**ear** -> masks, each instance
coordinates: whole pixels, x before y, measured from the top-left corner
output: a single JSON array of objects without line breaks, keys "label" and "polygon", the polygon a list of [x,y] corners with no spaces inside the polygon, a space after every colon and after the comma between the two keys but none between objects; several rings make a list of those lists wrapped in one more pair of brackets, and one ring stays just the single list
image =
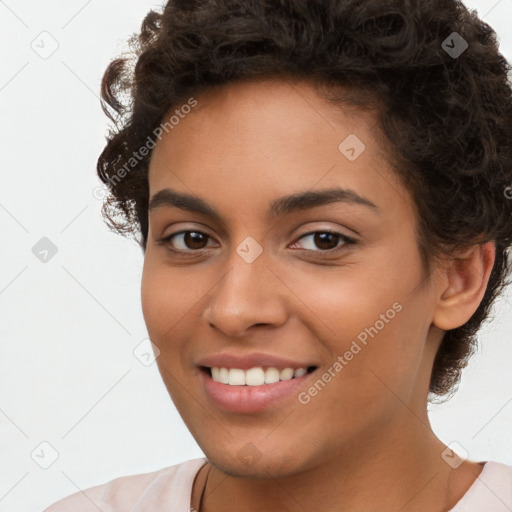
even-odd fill
[{"label": "ear", "polygon": [[461,253],[449,261],[448,265],[439,270],[439,277],[436,286],[437,305],[434,313],[433,324],[442,330],[450,330],[461,326],[468,321],[477,309],[485,293],[495,258],[495,245],[493,240],[481,245],[475,245]]}]

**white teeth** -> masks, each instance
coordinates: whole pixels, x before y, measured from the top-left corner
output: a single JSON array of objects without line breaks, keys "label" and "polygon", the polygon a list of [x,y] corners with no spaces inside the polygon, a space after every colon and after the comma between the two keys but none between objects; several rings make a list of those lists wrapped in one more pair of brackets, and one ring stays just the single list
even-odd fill
[{"label": "white teeth", "polygon": [[245,372],[245,384],[249,386],[257,386],[261,385],[265,383],[265,373],[262,368],[258,367],[250,369]]},{"label": "white teeth", "polygon": [[278,382],[280,379],[280,373],[278,369],[273,367],[269,368],[265,371],[265,383],[268,384]]},{"label": "white teeth", "polygon": [[239,369],[229,369],[229,385],[245,385],[245,373],[243,370]]},{"label": "white teeth", "polygon": [[287,368],[280,370],[274,367],[270,367],[265,370],[261,367],[254,367],[248,370],[245,370],[233,368],[229,369],[224,367],[212,367],[211,370],[212,379],[217,382],[237,386],[241,386],[245,385],[252,386],[260,386],[265,384],[269,384],[291,379],[301,377],[307,373],[307,368],[302,368],[295,369],[291,368]]},{"label": "white teeth", "polygon": [[308,371],[304,368],[300,368],[296,370],[295,369],[293,377],[300,377],[306,374],[307,372]]},{"label": "white teeth", "polygon": [[286,368],[280,371],[280,380],[289,380],[293,378],[294,370],[291,368]]},{"label": "white teeth", "polygon": [[[218,381],[222,383],[227,384],[229,383],[229,372],[227,368],[219,368],[219,373],[218,377],[219,379]],[[213,373],[213,369],[212,367],[212,371]]]}]

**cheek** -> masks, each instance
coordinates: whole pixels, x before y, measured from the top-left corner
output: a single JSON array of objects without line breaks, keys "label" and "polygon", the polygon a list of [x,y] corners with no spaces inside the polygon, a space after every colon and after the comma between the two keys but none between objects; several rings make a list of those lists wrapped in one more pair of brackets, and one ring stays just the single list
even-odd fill
[{"label": "cheek", "polygon": [[[379,258],[374,258],[375,265],[350,264],[336,271],[324,269],[320,271],[295,277],[293,289],[307,307],[307,313],[301,319],[310,318],[309,328],[327,349],[330,364],[340,363],[330,372],[344,377],[331,379],[337,382],[346,404],[351,403],[355,397],[362,402],[369,404],[379,395],[392,393],[385,386],[400,393],[410,389],[421,361],[423,346],[428,328],[428,302],[425,294],[417,285],[421,282],[422,270],[416,259],[408,260],[401,254],[394,259],[381,254]],[[338,395],[332,399],[338,400],[342,395]]]},{"label": "cheek", "polygon": [[[306,306],[303,310],[304,314],[297,312],[303,321],[309,318],[309,327],[314,330],[319,340],[328,340],[328,345],[338,353],[347,349],[351,341],[360,337],[364,342],[365,328],[371,328],[377,322],[378,331],[390,330],[387,326],[397,315],[393,305],[402,294],[396,283],[389,279],[390,273],[388,268],[369,266],[357,262],[338,267],[323,268],[307,272],[298,272],[286,274],[286,281],[300,301]],[[380,318],[384,315],[385,324]]]},{"label": "cheek", "polygon": [[172,336],[177,326],[198,299],[194,292],[195,286],[191,286],[186,274],[179,269],[167,267],[155,261],[150,253],[145,256],[141,284],[141,303],[144,319],[151,339],[162,349],[167,345],[166,341]]},{"label": "cheek", "polygon": [[189,404],[190,398],[187,394],[183,394],[183,385],[190,363],[187,358],[187,333],[192,333],[194,328],[193,309],[198,300],[197,288],[183,269],[169,267],[152,259],[151,254],[146,253],[141,282],[141,302],[143,315],[149,337],[159,350],[159,354],[156,361],[161,376],[171,398],[181,413],[194,403]]},{"label": "cheek", "polygon": [[191,308],[198,298],[201,286],[197,277],[198,273],[185,266],[175,266],[167,265],[165,261],[165,255],[160,254],[160,250],[147,249],[144,261],[141,283],[141,301],[144,314],[151,321],[166,323],[170,327]]},{"label": "cheek", "polygon": [[155,341],[153,333],[158,332],[159,324],[168,316],[163,312],[169,311],[167,301],[171,300],[171,296],[167,297],[165,293],[166,285],[165,281],[159,278],[160,274],[152,263],[148,254],[146,252],[141,282],[141,303],[144,319],[149,333],[152,340]]}]

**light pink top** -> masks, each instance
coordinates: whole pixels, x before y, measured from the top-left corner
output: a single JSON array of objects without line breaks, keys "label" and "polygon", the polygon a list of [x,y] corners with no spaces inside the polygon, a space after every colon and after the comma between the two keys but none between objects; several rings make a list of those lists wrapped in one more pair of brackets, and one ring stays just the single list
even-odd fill
[{"label": "light pink top", "polygon": [[[192,484],[198,471],[206,462],[206,458],[187,460],[182,463],[152,472],[117,478],[107,483],[75,493],[55,503],[43,512],[117,512],[189,512],[191,505]],[[490,461],[485,463],[482,472],[458,503],[448,512],[512,512],[512,467],[498,462]]]}]

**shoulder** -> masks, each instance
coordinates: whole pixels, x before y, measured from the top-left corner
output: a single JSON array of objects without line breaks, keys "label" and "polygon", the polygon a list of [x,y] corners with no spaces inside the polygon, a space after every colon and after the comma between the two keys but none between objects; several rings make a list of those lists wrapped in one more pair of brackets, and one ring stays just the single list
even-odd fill
[{"label": "shoulder", "polygon": [[494,512],[510,512],[512,509],[512,466],[502,463],[494,461],[487,461],[480,475],[462,498],[450,512],[476,512],[482,510],[491,510]]},{"label": "shoulder", "polygon": [[62,499],[46,508],[43,512],[96,512],[100,511],[105,512],[138,512],[150,507],[156,512],[158,507],[168,507],[172,502],[176,505],[178,501],[183,501],[185,507],[189,507],[192,484],[195,476],[200,467],[207,461],[204,457],[190,460],[152,472],[120,477],[103,484],[81,490]]}]

